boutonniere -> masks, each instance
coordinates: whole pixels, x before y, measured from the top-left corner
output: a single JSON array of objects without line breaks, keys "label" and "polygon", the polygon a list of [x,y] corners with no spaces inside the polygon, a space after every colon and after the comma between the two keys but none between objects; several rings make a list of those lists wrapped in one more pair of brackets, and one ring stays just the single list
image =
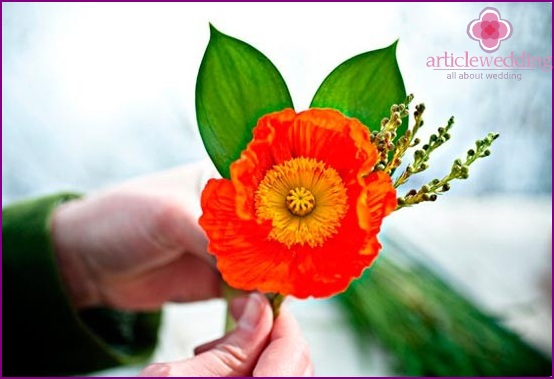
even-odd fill
[{"label": "boutonniere", "polygon": [[360,54],[343,62],[325,78],[314,96],[309,109],[295,111],[286,83],[277,69],[267,57],[250,45],[220,32],[211,25],[211,37],[200,67],[196,87],[196,110],[198,125],[205,148],[223,178],[208,181],[202,193],[201,204],[203,213],[199,221],[209,240],[208,251],[217,258],[217,265],[225,281],[232,287],[247,291],[256,290],[266,293],[273,303],[276,316],[284,296],[324,298],[345,291],[351,282],[375,261],[381,248],[378,236],[383,219],[392,212],[423,202],[436,200],[449,189],[454,180],[469,178],[469,168],[476,160],[490,155],[490,146],[499,135],[492,133],[481,139],[461,158],[454,161],[450,171],[441,178],[434,178],[419,188],[410,188],[410,178],[425,171],[429,167],[431,154],[449,140],[454,122],[452,117],[424,142],[417,135],[423,124],[424,104],[412,108],[413,95],[407,95],[396,59],[396,42],[385,48]]}]

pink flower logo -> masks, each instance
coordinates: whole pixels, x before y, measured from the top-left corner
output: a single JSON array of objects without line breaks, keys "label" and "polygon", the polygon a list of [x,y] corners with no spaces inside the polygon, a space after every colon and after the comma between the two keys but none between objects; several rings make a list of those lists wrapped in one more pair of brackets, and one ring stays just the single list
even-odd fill
[{"label": "pink flower logo", "polygon": [[512,25],[506,20],[501,19],[500,13],[497,9],[490,7],[486,7],[480,14],[479,19],[474,20],[469,23],[467,29],[467,33],[471,39],[479,41],[480,46],[483,51],[490,53],[497,51],[499,49],[501,41],[506,40],[512,35]]}]

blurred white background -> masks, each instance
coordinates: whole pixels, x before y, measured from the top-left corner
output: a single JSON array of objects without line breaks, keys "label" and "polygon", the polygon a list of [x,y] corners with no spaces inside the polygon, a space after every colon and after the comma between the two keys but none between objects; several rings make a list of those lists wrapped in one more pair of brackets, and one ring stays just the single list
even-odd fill
[{"label": "blurred white background", "polygon": [[[486,6],[494,6],[513,25],[513,34],[494,55],[526,52],[534,56],[551,57],[552,13],[551,3],[366,4],[362,3],[159,3],[56,3],[2,3],[2,204],[22,198],[63,190],[86,192],[130,178],[206,158],[196,125],[194,109],[195,78],[209,38],[208,22],[212,22],[219,30],[254,45],[274,62],[287,82],[297,110],[304,110],[326,75],[341,62],[362,52],[384,47],[399,39],[397,59],[408,91],[427,104],[425,136],[453,115],[457,116],[452,141],[437,153],[423,181],[444,174],[455,157],[462,156],[475,140],[494,130],[501,133],[490,158],[476,164],[468,181],[455,183],[453,191],[437,202],[392,215],[384,225],[385,233],[402,233],[430,254],[444,270],[485,308],[506,315],[506,322],[543,350],[551,353],[551,296],[543,284],[551,279],[552,97],[552,70],[522,71],[522,80],[446,80],[446,72],[426,68],[426,57],[448,53],[486,55],[466,34],[467,24]],[[310,340],[318,375],[384,375],[389,372],[378,349],[369,361],[358,352],[343,316],[330,301],[292,302],[292,306]],[[193,345],[220,336],[223,304],[216,301],[203,304],[168,306],[157,360],[178,359],[190,353]],[[439,229],[442,237],[431,241],[428,236]],[[133,368],[109,373],[133,374]],[[416,221],[426,216],[427,224]]]}]

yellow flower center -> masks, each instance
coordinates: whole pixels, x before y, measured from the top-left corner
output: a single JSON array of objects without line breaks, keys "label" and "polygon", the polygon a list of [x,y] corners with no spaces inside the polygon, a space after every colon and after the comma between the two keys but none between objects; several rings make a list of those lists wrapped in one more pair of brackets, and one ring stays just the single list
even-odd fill
[{"label": "yellow flower center", "polygon": [[300,157],[289,160],[270,169],[260,183],[255,194],[255,201],[257,216],[260,220],[271,220],[273,227],[269,235],[270,239],[276,240],[290,247],[295,244],[307,244],[311,247],[321,246],[327,239],[337,233],[341,221],[348,209],[347,199],[347,192],[343,182],[337,171],[322,162],[309,158]]},{"label": "yellow flower center", "polygon": [[304,216],[312,212],[315,207],[315,197],[310,191],[303,187],[296,187],[288,192],[288,194],[286,197],[286,204],[288,209],[293,215],[300,216]]}]

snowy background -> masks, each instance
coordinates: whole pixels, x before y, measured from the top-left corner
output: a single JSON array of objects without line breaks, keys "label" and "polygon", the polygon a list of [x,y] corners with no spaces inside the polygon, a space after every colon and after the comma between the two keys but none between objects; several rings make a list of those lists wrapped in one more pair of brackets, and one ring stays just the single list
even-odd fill
[{"label": "snowy background", "polygon": [[[552,57],[552,9],[550,3],[378,4],[348,3],[180,4],[2,3],[2,204],[22,198],[64,190],[87,192],[127,179],[206,158],[196,126],[194,107],[195,79],[209,36],[208,22],[212,22],[219,30],[254,45],[274,62],[287,82],[297,110],[305,109],[325,76],[341,62],[359,53],[387,46],[399,38],[397,56],[407,90],[427,105],[425,135],[455,114],[456,120],[452,141],[436,153],[425,179],[443,175],[455,157],[464,156],[468,147],[491,130],[502,133],[490,157],[473,167],[470,181],[455,183],[452,193],[435,204],[427,204],[391,215],[384,227],[385,234],[400,233],[428,253],[451,278],[487,309],[504,315],[507,324],[521,332],[529,341],[551,354],[551,272],[552,110],[552,71],[539,69],[522,72],[522,80],[447,80],[445,71],[433,71],[425,66],[426,58],[450,52],[457,54],[486,55],[466,34],[467,24],[486,6],[495,6],[513,26],[513,34],[494,55],[526,52],[534,56]],[[291,302],[309,340],[319,375],[383,375],[389,372],[377,349],[369,362],[358,353],[345,318],[331,301]],[[191,354],[191,346],[219,336],[224,306],[220,301],[198,304],[169,306],[156,360],[179,359]],[[431,241],[426,237],[439,229],[442,237]],[[134,368],[109,373],[133,374]],[[427,224],[414,221],[426,216]]]}]

